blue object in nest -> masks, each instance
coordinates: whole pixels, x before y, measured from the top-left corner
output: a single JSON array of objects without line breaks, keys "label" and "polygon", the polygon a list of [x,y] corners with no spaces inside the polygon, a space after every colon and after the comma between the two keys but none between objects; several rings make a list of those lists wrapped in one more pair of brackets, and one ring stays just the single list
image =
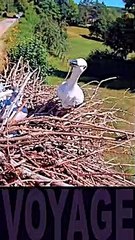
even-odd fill
[{"label": "blue object in nest", "polygon": [[[28,114],[28,109],[24,106],[21,110],[21,112]],[[12,110],[17,112],[18,110],[18,108],[16,107]]]}]

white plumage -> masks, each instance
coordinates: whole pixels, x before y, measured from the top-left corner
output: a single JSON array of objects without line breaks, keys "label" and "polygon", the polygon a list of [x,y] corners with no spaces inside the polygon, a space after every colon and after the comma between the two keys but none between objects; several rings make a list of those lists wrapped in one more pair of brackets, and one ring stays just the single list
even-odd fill
[{"label": "white plumage", "polygon": [[[69,63],[71,67],[71,69],[68,74],[64,82],[58,87],[57,91],[57,95],[60,100],[61,100],[62,106],[64,108],[68,108],[75,107],[83,103],[84,101],[84,94],[82,90],[78,84],[78,80],[82,73],[86,70],[87,66],[87,62],[84,59],[80,58],[75,60],[70,60]],[[69,78],[68,75],[70,74],[71,71],[71,74]]]},{"label": "white plumage", "polygon": [[[7,117],[7,113],[11,107],[18,93],[19,92],[11,89],[4,91],[4,85],[2,89],[2,83],[0,86],[0,118],[3,122]],[[22,104],[22,96],[20,96],[20,97],[14,106],[12,111],[11,112],[11,113],[8,117],[8,122],[10,122],[12,120],[16,121],[20,121],[26,118],[28,114],[28,111],[26,107],[25,106],[19,111],[18,111]]]}]

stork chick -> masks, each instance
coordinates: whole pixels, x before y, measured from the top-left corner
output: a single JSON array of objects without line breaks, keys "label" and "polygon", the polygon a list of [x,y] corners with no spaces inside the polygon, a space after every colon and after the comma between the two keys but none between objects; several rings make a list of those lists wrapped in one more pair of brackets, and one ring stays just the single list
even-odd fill
[{"label": "stork chick", "polygon": [[83,103],[84,99],[84,94],[81,88],[79,87],[78,82],[79,79],[82,73],[86,70],[87,66],[87,62],[84,59],[80,58],[75,60],[70,60],[69,63],[71,67],[71,74],[68,78],[69,73],[67,76],[64,82],[58,87],[57,91],[57,95],[60,100],[61,100],[62,106],[64,108],[68,108],[75,107]]}]

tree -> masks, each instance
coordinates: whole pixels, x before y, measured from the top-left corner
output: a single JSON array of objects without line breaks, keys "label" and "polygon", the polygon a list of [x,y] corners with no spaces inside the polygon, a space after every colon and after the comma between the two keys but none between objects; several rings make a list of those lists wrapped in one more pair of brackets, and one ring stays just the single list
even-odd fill
[{"label": "tree", "polygon": [[71,25],[77,24],[78,23],[79,13],[78,5],[76,4],[75,4],[74,0],[69,0],[66,13],[66,19],[67,23],[69,23]]},{"label": "tree", "polygon": [[4,11],[9,12],[14,11],[14,0],[4,0],[6,1],[0,0],[0,11]]},{"label": "tree", "polygon": [[124,0],[125,4],[125,8],[128,9],[133,8],[135,5],[135,0]]},{"label": "tree", "polygon": [[97,18],[97,12],[96,5],[93,0],[81,0],[79,4],[79,13],[80,19],[79,19],[81,24],[85,25],[89,24],[91,19]]},{"label": "tree", "polygon": [[134,42],[135,36],[135,10],[134,8],[135,0],[125,0],[126,5],[125,6],[127,10],[128,8],[128,12],[123,15],[122,17],[117,19],[108,29],[106,33],[105,40],[105,44],[106,44],[112,48],[118,55],[118,53],[120,54],[124,57],[126,58],[127,54],[133,51],[135,51],[135,40]]},{"label": "tree", "polygon": [[44,14],[47,16],[51,16],[53,19],[58,21],[60,18],[60,10],[59,6],[56,2],[55,0],[34,0],[34,4],[38,7],[36,9],[39,14],[43,13]]},{"label": "tree", "polygon": [[97,36],[95,37],[101,37],[103,40],[105,37],[105,35],[108,28],[111,24],[119,15],[117,11],[113,9],[113,10],[107,7],[103,4],[96,3],[91,11],[91,15],[93,19],[95,19],[95,21],[93,21],[89,27],[90,32],[90,36],[94,35],[93,34]]},{"label": "tree", "polygon": [[5,10],[5,2],[6,1],[2,0],[0,2],[0,12]]},{"label": "tree", "polygon": [[27,0],[14,0],[14,5],[18,12],[26,12],[24,11],[28,8],[28,4]]},{"label": "tree", "polygon": [[13,12],[17,11],[17,12],[21,11],[19,12],[26,12],[24,11],[28,8],[29,4],[28,6],[28,0],[0,0],[0,11]]},{"label": "tree", "polygon": [[118,18],[108,29],[106,33],[105,42],[105,44],[111,47],[114,51],[118,53],[121,52],[121,54],[125,57],[129,51],[129,46],[127,45],[126,36],[124,33],[123,35],[124,31],[124,30],[126,26],[125,24],[125,20],[121,18]]},{"label": "tree", "polygon": [[69,24],[71,25],[73,24],[77,24],[78,20],[79,11],[78,6],[74,1],[75,0],[55,0],[58,5],[59,5],[61,16],[61,21],[65,21]]},{"label": "tree", "polygon": [[79,4],[85,6],[89,7],[89,6],[93,5],[94,1],[92,0],[81,0]]},{"label": "tree", "polygon": [[63,26],[59,24],[50,16],[46,16],[44,15],[40,22],[37,26],[35,32],[36,32],[43,43],[44,44],[45,44],[49,53],[56,56],[63,57],[64,54],[67,48],[67,35],[65,30]]},{"label": "tree", "polygon": [[91,26],[90,27],[90,34],[100,35],[104,35],[103,32],[105,31],[108,24],[113,21],[117,19],[116,18],[120,16],[118,9],[114,8],[110,8],[105,5],[103,1],[101,4],[98,0],[81,0],[79,4],[79,8],[80,22],[82,24]]}]

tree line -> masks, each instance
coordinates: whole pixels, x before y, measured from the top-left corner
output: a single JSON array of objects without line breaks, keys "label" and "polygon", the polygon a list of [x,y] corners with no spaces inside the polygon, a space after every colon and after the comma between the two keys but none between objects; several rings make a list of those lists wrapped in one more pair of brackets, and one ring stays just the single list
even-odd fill
[{"label": "tree line", "polygon": [[76,4],[74,0],[51,0],[53,1],[45,0],[1,0],[0,3],[0,12],[4,11],[9,12],[16,12],[21,11],[25,12],[25,11],[28,7],[29,4],[33,2],[36,8],[37,13],[41,14],[42,10],[46,13],[51,13],[55,19],[59,20],[60,21],[65,21],[70,25],[77,25],[81,24],[84,25],[91,24],[92,21],[98,18],[102,15],[106,21],[110,21],[115,20],[116,16],[117,18],[119,14],[119,12],[117,9],[113,8],[107,8],[104,3],[103,1],[101,5],[97,0],[96,1],[90,0],[80,0],[80,4]]}]

